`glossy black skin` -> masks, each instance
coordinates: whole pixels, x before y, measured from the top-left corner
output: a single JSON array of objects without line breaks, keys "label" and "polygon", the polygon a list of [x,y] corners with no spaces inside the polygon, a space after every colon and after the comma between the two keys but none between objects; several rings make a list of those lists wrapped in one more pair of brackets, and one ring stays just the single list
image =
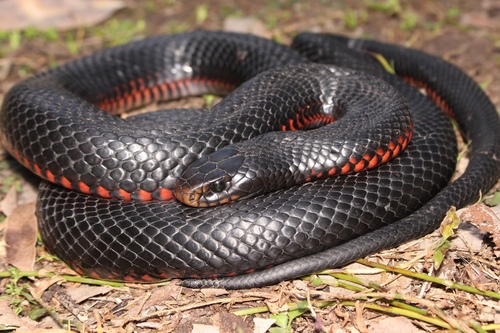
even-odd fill
[{"label": "glossy black skin", "polygon": [[[305,56],[320,62],[331,62],[377,75],[390,84],[404,96],[412,111],[415,130],[412,142],[401,156],[375,170],[312,182],[247,200],[214,208],[194,209],[175,202],[123,202],[96,198],[43,183],[37,212],[42,238],[49,250],[83,274],[115,279],[214,277],[259,271],[251,274],[219,279],[183,280],[183,284],[191,287],[214,286],[226,288],[246,288],[267,285],[327,268],[338,267],[358,258],[421,236],[437,228],[451,205],[460,207],[474,202],[494,184],[500,175],[500,123],[494,107],[478,86],[460,70],[431,56],[388,45],[322,35],[298,36],[293,44],[296,51],[251,37],[219,33],[199,32],[173,37],[187,53],[176,53],[205,69],[209,58],[198,45],[206,45],[212,57],[219,41],[256,42],[260,53],[233,52],[233,59],[223,58],[225,64],[243,63],[258,72],[268,67],[270,57],[288,64],[305,62]],[[48,118],[61,108],[62,99],[76,103],[73,113],[94,112],[87,102],[75,98],[75,94],[91,100],[101,91],[114,91],[95,84],[92,66],[122,56],[132,62],[148,53],[158,59],[166,59],[163,52],[177,48],[167,46],[169,37],[160,37],[104,52],[41,76],[41,83],[20,84],[6,96],[1,114],[3,139],[23,155],[32,158],[39,150],[20,140],[25,130],[37,139],[37,134],[28,125],[25,104],[18,101],[26,97]],[[456,155],[454,134],[448,119],[438,106],[396,77],[384,72],[363,50],[372,48],[394,62],[398,73],[426,82],[445,101],[472,142],[471,161],[463,176],[450,185],[446,185],[454,170]],[[139,118],[137,125],[96,113],[96,123],[103,123],[113,133],[87,139],[100,145],[107,136],[119,143],[121,137],[112,137],[123,125],[141,134],[161,133],[158,122],[147,117]],[[176,148],[187,166],[202,149],[192,143],[203,137],[211,143],[200,145],[216,150],[221,142],[227,143],[222,133],[163,142]],[[116,69],[102,74],[104,86],[113,87],[125,76],[124,83],[145,70],[124,64],[123,70],[133,69],[124,76],[116,77]],[[89,72],[82,78],[83,86],[69,80],[67,85],[54,84],[52,73],[66,77],[71,69]],[[176,120],[178,133],[196,127],[191,120]],[[167,182],[170,187],[182,172],[174,166]],[[121,142],[132,155],[140,154],[135,145]],[[158,60],[148,62],[152,67],[150,73],[158,72],[157,66],[165,65]],[[126,186],[136,178],[142,178],[140,173],[127,178]],[[228,123],[225,127],[232,130],[240,127]],[[240,75],[241,81],[256,74]],[[65,120],[55,127],[63,129]],[[229,99],[228,105],[239,105]],[[78,152],[68,158],[78,158]],[[173,63],[173,68],[184,68]],[[142,142],[145,147],[152,143]]]},{"label": "glossy black skin", "polygon": [[263,134],[255,138],[227,146],[190,164],[176,182],[174,193],[179,201],[195,207],[213,206],[253,197],[306,182],[331,176],[358,172],[375,167],[393,158],[403,151],[411,136],[413,126],[411,113],[404,98],[391,86],[373,76],[332,66],[307,63],[302,65],[286,66],[260,74],[240,87],[224,100],[239,105],[242,112],[257,113],[253,110],[281,110],[272,114],[276,117],[263,116],[260,128]]}]

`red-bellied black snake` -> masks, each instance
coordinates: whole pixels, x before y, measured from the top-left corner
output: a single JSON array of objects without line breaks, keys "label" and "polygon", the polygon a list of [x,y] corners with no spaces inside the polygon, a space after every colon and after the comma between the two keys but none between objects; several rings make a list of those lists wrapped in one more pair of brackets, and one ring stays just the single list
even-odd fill
[{"label": "red-bellied black snake", "polygon": [[[436,229],[451,206],[462,207],[478,200],[500,177],[500,122],[495,107],[476,83],[455,66],[424,53],[392,45],[321,34],[299,34],[290,48],[255,36],[230,33],[197,31],[188,33],[158,36],[107,49],[39,74],[15,85],[4,98],[0,118],[1,140],[10,153],[36,174],[58,185],[42,182],[37,211],[41,235],[46,247],[81,274],[108,279],[152,281],[167,278],[184,278],[183,285],[194,287],[246,288],[270,284],[344,264],[366,255],[424,235]],[[123,119],[103,111],[134,108],[149,102],[202,93],[230,94],[209,110],[171,110]],[[453,115],[471,144],[469,165],[461,177],[449,184],[455,166],[456,142],[450,122],[442,109]],[[378,53],[394,64],[397,76],[387,73],[371,55]],[[227,202],[219,207],[191,208],[171,199],[173,189],[176,196],[198,207]],[[426,89],[427,98],[414,86]]]}]

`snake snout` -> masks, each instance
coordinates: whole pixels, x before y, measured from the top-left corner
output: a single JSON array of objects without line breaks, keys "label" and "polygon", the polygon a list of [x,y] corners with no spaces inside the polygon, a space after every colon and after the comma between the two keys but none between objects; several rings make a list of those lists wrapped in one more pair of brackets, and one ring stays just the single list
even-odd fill
[{"label": "snake snout", "polygon": [[244,156],[240,155],[237,149],[225,148],[208,155],[202,157],[190,165],[176,182],[173,192],[175,197],[181,202],[187,205],[195,207],[204,207],[215,206],[235,201],[243,195],[239,193],[237,189],[232,186],[235,178],[244,162]]}]

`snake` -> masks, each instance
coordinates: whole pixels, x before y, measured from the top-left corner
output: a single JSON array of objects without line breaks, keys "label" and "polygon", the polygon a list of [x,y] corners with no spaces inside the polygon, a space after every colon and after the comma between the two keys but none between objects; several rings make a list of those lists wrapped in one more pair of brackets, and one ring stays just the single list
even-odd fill
[{"label": "snake", "polygon": [[[478,201],[500,178],[500,120],[495,107],[477,83],[455,65],[420,51],[382,42],[318,33],[300,33],[289,46],[248,34],[213,31],[194,31],[182,33],[154,36],[107,48],[35,75],[14,85],[4,97],[0,115],[0,136],[3,146],[22,164],[45,180],[40,185],[36,214],[41,237],[46,248],[80,274],[101,279],[148,282],[179,277],[182,285],[193,288],[212,287],[239,289],[266,286],[343,265],[370,254],[419,238],[437,229],[451,206],[460,208]],[[221,101],[206,109],[169,109],[126,117],[116,117],[120,112],[156,102],[203,94],[225,95]],[[451,182],[457,159],[457,142],[450,116],[454,118],[465,138],[469,141],[469,164],[461,176]],[[394,74],[381,65],[380,56],[393,65]]]}]

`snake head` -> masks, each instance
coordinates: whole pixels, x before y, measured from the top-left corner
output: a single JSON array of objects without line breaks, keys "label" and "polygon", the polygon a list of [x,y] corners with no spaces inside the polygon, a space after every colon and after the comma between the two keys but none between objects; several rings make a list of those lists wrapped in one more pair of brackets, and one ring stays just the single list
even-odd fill
[{"label": "snake head", "polygon": [[232,185],[242,180],[241,170],[245,157],[240,154],[237,149],[226,147],[211,154],[202,157],[190,165],[176,182],[173,192],[177,200],[187,205],[195,207],[205,207],[214,206],[231,202],[246,195]]}]

